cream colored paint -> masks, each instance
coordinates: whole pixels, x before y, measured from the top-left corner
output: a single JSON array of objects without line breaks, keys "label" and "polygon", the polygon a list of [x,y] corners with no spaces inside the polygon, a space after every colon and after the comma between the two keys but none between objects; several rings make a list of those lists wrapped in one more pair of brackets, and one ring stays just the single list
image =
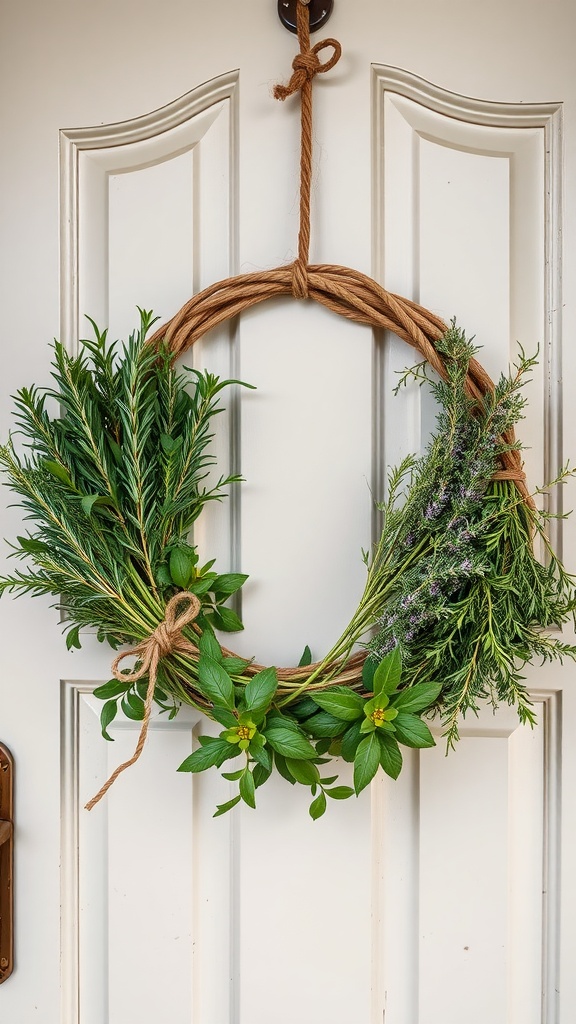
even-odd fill
[{"label": "cream colored paint", "polygon": [[[545,669],[530,676],[543,721],[536,734],[520,731],[509,711],[469,723],[459,752],[445,761],[441,749],[410,757],[396,786],[380,781],[358,802],[332,806],[326,820],[310,822],[303,798],[280,781],[261,792],[258,812],[212,821],[212,809],[227,787],[217,776],[194,783],[174,773],[197,725],[194,714],[154,726],[145,758],[89,817],[81,805],[136,739],[133,724],[118,725],[113,746],[100,740],[92,686],[109,675],[108,657],[88,636],[84,650],[67,656],[50,602],[5,599],[1,610],[0,739],[11,747],[17,762],[17,969],[0,991],[0,1020],[14,1024],[151,1024],[161,1017],[180,1024],[503,1024],[570,1024],[576,1015],[574,886],[569,872],[576,853],[574,820],[576,699],[574,670]],[[189,292],[227,274],[292,259],[297,229],[297,116],[295,104],[274,104],[270,86],[288,75],[295,40],[278,25],[274,2],[63,3],[4,5],[2,43],[2,390],[0,430],[9,430],[9,394],[25,383],[47,381],[50,339],[86,311],[124,330],[138,301],[168,317]],[[571,48],[575,17],[570,3],[473,4],[335,0],[336,11],[326,31],[342,40],[345,55],[336,69],[317,83],[312,259],[356,266],[449,316],[456,312],[487,347],[486,361],[494,370],[506,364],[517,338],[528,345],[548,334],[556,362],[535,380],[529,421],[530,465],[538,476],[574,438],[573,403],[557,391],[559,344],[574,332],[576,91]],[[239,497],[201,527],[198,539],[205,549],[249,572],[240,649],[272,662],[297,661],[305,642],[320,653],[352,614],[363,579],[359,552],[371,539],[370,485],[381,485],[382,461],[416,445],[432,414],[413,397],[390,399],[390,375],[410,358],[398,342],[376,350],[367,331],[332,319],[325,311],[287,301],[249,313],[238,329],[205,342],[196,359],[258,384],[227,419],[217,445],[222,466],[229,456],[228,427],[246,480]],[[569,520],[560,533],[568,563],[576,566],[575,530]],[[18,511],[3,507],[0,534],[10,537],[20,530]],[[561,103],[534,123],[522,122],[524,106]],[[564,376],[574,380],[573,345],[565,344]],[[450,100],[444,90],[506,105]],[[560,294],[558,229],[566,232]],[[550,139],[554,144],[554,176],[545,176]],[[77,260],[69,246],[77,208]],[[129,141],[129,124],[136,117],[147,121]],[[402,92],[389,66],[404,69]],[[64,154],[59,192],[58,139]]]}]

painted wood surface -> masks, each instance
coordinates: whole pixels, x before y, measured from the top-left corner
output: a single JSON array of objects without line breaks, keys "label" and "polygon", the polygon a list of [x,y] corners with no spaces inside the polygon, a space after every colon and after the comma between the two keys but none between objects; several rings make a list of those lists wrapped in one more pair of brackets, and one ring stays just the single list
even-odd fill
[{"label": "painted wood surface", "polygon": [[[508,708],[467,721],[458,752],[445,759],[443,746],[410,756],[396,785],[380,778],[358,801],[332,805],[326,818],[311,823],[302,796],[279,779],[260,792],[258,811],[211,818],[229,785],[216,774],[192,780],[174,770],[196,741],[198,716],[185,709],[172,724],[156,717],[145,755],[90,816],[82,805],[137,740],[134,722],[114,722],[112,745],[100,739],[94,687],[109,677],[109,656],[87,635],[83,651],[67,655],[49,602],[4,599],[1,606],[0,733],[18,764],[16,971],[0,991],[0,1020],[16,1024],[154,1024],[381,1024],[571,1024],[576,1015],[576,895],[570,869],[575,857],[576,674],[572,668],[535,668],[528,677],[541,720],[535,732],[521,728]],[[224,276],[292,260],[296,248],[298,136],[297,105],[273,103],[270,87],[288,75],[296,42],[277,22],[275,3],[109,3],[44,5],[32,1],[4,10],[2,206],[2,436],[10,429],[10,394],[23,384],[47,382],[52,335],[74,348],[86,312],[118,334],[134,327],[136,303],[169,317],[191,293]],[[542,352],[522,433],[530,477],[538,484],[574,451],[574,406],[561,384],[574,378],[575,311],[576,96],[571,45],[575,18],[570,4],[472,7],[450,1],[406,5],[340,1],[326,31],[345,47],[340,65],[317,82],[312,260],[355,266],[446,317],[456,316],[484,347],[482,361],[495,375],[513,359],[517,342]],[[221,470],[240,470],[246,482],[200,522],[195,540],[222,568],[247,571],[239,651],[272,664],[296,663],[306,643],[321,656],[350,618],[363,584],[361,549],[370,545],[374,527],[372,496],[382,494],[385,466],[424,443],[434,419],[431,403],[415,390],[392,398],[394,377],[412,358],[404,346],[301,303],[285,299],[257,309],[198,344],[189,361],[256,384],[256,391],[232,397],[215,441]],[[574,526],[559,522],[554,535],[569,565],[576,565]],[[3,502],[0,534],[22,532],[18,512]],[[575,488],[562,495],[566,509],[576,504]]]}]

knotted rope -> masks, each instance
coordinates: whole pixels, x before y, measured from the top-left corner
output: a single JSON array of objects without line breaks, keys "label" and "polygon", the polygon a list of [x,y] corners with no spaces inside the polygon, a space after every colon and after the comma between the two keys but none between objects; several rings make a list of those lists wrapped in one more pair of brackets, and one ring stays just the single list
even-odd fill
[{"label": "knotted rope", "polygon": [[[293,263],[292,276],[292,293],[295,298],[308,298],[307,272],[308,268],[310,237],[310,218],[312,167],[312,88],[314,76],[319,73],[325,73],[335,66],[341,55],[341,44],[336,40],[330,37],[310,47],[309,9],[306,2],[300,0],[297,4],[297,34],[301,52],[292,60],[293,74],[287,86],[277,84],[274,90],[274,98],[283,101],[299,90],[301,94],[301,149],[300,172],[300,217],[297,260]],[[318,54],[327,47],[333,47],[333,53],[329,60],[324,63],[320,62]]]},{"label": "knotted rope", "polygon": [[[154,695],[158,666],[161,659],[173,653],[197,653],[197,648],[188,641],[182,634],[184,627],[192,623],[200,612],[201,604],[194,594],[187,592],[180,592],[170,599],[165,609],[165,617],[149,637],[131,649],[118,655],[111,666],[112,675],[120,682],[136,682],[148,675],[148,684],[144,707],[144,715],[138,740],[134,754],[130,759],[118,766],[96,795],[85,806],[89,811],[100,801],[123,771],[134,764],[140,757],[146,741]],[[136,657],[137,668],[130,673],[120,669],[121,662],[127,657]],[[184,603],[188,605],[183,611],[177,613],[178,606]]]}]

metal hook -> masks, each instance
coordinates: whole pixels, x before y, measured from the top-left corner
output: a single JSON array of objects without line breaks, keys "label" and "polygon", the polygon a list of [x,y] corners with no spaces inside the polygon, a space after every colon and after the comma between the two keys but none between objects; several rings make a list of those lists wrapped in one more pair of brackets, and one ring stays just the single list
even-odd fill
[{"label": "metal hook", "polygon": [[[334,0],[299,0],[309,6],[310,22],[310,31],[313,32],[323,27],[332,13],[334,4]],[[296,24],[297,18],[296,11],[298,0],[278,0],[278,14],[282,24],[292,32],[296,34]]]}]

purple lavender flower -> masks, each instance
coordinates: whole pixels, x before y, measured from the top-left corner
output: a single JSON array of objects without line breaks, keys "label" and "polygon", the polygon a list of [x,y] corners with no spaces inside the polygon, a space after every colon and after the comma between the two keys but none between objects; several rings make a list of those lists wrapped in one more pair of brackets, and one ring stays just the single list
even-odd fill
[{"label": "purple lavender flower", "polygon": [[381,650],[382,655],[384,656],[396,647],[398,642],[395,636],[391,636],[386,642],[383,646]]},{"label": "purple lavender flower", "polygon": [[460,566],[461,569],[467,572],[469,572],[472,568],[472,561],[467,558],[462,561],[462,562]]},{"label": "purple lavender flower", "polygon": [[424,514],[425,518],[429,520],[433,519],[437,516],[441,509],[441,505],[439,501],[434,501],[429,503]]},{"label": "purple lavender flower", "polygon": [[433,581],[429,588],[431,596],[436,597],[441,594],[441,589],[440,585],[438,581]]}]

